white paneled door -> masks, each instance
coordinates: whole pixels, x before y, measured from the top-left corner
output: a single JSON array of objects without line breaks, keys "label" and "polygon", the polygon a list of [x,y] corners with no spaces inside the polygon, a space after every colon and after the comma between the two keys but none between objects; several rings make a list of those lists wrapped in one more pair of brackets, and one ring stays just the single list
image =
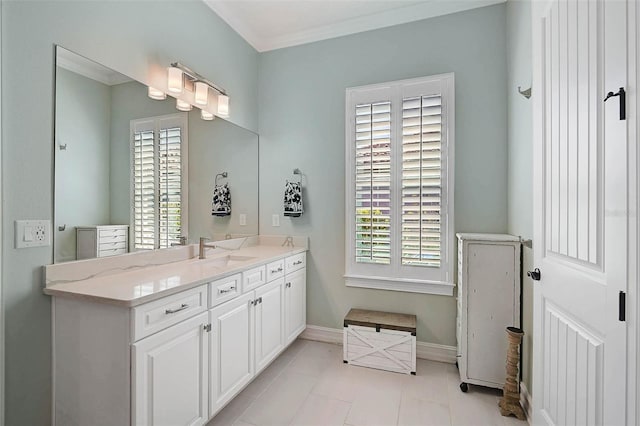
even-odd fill
[{"label": "white paneled door", "polygon": [[534,66],[534,252],[535,266],[540,269],[540,280],[534,283],[534,321],[533,424],[556,425],[622,425],[634,423],[627,416],[626,388],[629,384],[627,376],[627,323],[620,320],[620,300],[627,294],[629,268],[638,262],[628,256],[628,245],[634,243],[635,237],[630,235],[630,188],[628,172],[635,167],[635,156],[628,157],[630,142],[627,132],[628,121],[620,117],[621,96],[614,96],[604,102],[607,92],[620,93],[620,87],[627,91],[626,103],[638,97],[628,86],[627,69],[627,7],[631,0],[542,0],[532,2]]}]

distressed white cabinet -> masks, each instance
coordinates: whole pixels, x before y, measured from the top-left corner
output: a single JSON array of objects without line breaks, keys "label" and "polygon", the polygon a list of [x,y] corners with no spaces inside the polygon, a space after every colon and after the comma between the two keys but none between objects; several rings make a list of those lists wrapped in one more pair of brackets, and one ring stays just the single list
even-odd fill
[{"label": "distressed white cabinet", "polygon": [[456,337],[457,335],[458,365],[461,382],[460,389],[466,392],[469,383],[502,389],[505,379],[505,363],[507,347],[506,326],[520,327],[520,262],[521,242],[519,237],[500,234],[458,234],[458,281]]},{"label": "distressed white cabinet", "polygon": [[76,256],[77,260],[90,258],[105,257],[128,253],[128,225],[99,225],[97,226],[90,226],[76,227]]},{"label": "distressed white cabinet", "polygon": [[132,348],[133,360],[133,408],[134,416],[133,425],[187,425],[194,426],[206,424],[208,417],[208,335],[205,329],[208,322],[207,312],[192,318],[135,343]]},{"label": "distressed white cabinet", "polygon": [[285,275],[284,302],[285,341],[285,345],[290,343],[306,328],[306,269],[301,269]]},{"label": "distressed white cabinet", "polygon": [[229,401],[254,377],[254,310],[253,306],[255,295],[253,291],[216,307],[210,311],[211,335],[211,385],[210,410],[212,414],[217,412]]}]

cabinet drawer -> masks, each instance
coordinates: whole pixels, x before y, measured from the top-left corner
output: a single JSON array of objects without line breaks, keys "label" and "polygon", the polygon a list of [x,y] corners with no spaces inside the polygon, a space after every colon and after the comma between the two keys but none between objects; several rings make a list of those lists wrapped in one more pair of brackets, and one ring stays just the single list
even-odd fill
[{"label": "cabinet drawer", "polygon": [[242,273],[242,283],[243,287],[242,291],[244,293],[261,285],[266,283],[266,269],[264,265],[250,269]]},{"label": "cabinet drawer", "polygon": [[103,250],[118,249],[122,248],[122,249],[126,248],[126,243],[123,239],[123,241],[110,242],[106,242],[100,241],[99,248],[99,250]]},{"label": "cabinet drawer", "polygon": [[207,310],[207,285],[203,285],[198,287],[139,306],[133,308],[133,340],[137,341],[143,338],[184,320],[190,317]]},{"label": "cabinet drawer", "polygon": [[209,284],[209,293],[210,307],[216,306],[241,294],[241,274],[237,274],[218,280],[214,281]]},{"label": "cabinet drawer", "polygon": [[122,248],[104,249],[100,249],[98,252],[97,257],[107,257],[127,253],[127,251],[126,246]]},{"label": "cabinet drawer", "polygon": [[296,255],[290,256],[285,259],[285,273],[290,273],[297,270],[304,268],[306,265],[306,253],[301,253]]},{"label": "cabinet drawer", "polygon": [[273,280],[284,276],[284,268],[285,260],[281,259],[274,262],[272,262],[266,265],[266,272],[267,276],[266,281],[269,282]]},{"label": "cabinet drawer", "polygon": [[104,238],[108,239],[111,238],[125,237],[127,232],[126,228],[117,228],[115,229],[100,229],[99,232],[99,237],[101,240]]}]

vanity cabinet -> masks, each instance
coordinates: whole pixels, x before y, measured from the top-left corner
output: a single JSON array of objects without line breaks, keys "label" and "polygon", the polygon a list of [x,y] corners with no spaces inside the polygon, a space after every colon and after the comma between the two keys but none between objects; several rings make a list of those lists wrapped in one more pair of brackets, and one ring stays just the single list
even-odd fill
[{"label": "vanity cabinet", "polygon": [[54,297],[53,308],[54,366],[54,425],[89,424],[93,426],[132,425],[203,425],[225,406],[296,338],[306,327],[306,287],[305,252],[274,261],[248,265],[246,269],[225,277],[132,307],[72,298]]},{"label": "vanity cabinet", "polygon": [[306,327],[306,269],[300,269],[285,276],[284,303],[285,344],[287,345],[293,341]]},{"label": "vanity cabinet", "polygon": [[255,334],[255,364],[256,374],[262,371],[283,349],[285,344],[283,328],[285,312],[284,311],[284,292],[285,284],[284,277],[273,281],[264,286],[257,289],[255,293],[257,302],[254,306],[256,331]]},{"label": "vanity cabinet", "polygon": [[210,409],[212,414],[218,411],[238,393],[244,386],[250,382],[254,374],[254,310],[253,305],[255,297],[254,292],[250,292],[210,310],[211,338],[210,352],[211,356],[211,386]]},{"label": "vanity cabinet", "polygon": [[76,227],[76,256],[77,260],[112,256],[127,253],[128,251],[128,225],[99,225],[97,226],[90,226]]},{"label": "vanity cabinet", "polygon": [[283,301],[284,279],[280,278],[249,292],[238,298],[210,310],[211,332],[211,393],[210,407],[212,416],[218,412],[260,372],[281,353],[285,345],[283,337],[284,299]]},{"label": "vanity cabinet", "polygon": [[203,313],[133,344],[132,349],[133,403],[134,425],[204,425],[208,420],[208,334],[206,330],[208,319],[207,313]]}]

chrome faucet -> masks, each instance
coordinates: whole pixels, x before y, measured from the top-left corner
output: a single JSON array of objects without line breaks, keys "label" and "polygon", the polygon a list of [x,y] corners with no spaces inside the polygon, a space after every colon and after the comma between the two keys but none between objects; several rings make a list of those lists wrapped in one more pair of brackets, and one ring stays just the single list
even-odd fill
[{"label": "chrome faucet", "polygon": [[205,244],[205,240],[206,241],[210,239],[205,237],[200,237],[199,244],[199,259],[206,259],[205,250],[205,248],[216,248],[217,246],[213,244]]}]

